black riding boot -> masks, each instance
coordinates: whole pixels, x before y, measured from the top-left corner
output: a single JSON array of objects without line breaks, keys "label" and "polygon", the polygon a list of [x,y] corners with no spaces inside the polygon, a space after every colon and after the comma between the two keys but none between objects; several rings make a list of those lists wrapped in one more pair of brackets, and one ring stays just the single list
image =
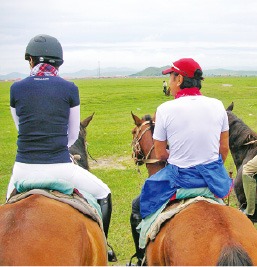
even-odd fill
[{"label": "black riding boot", "polygon": [[[106,198],[102,199],[98,199],[97,201],[101,208],[103,224],[104,232],[107,240],[108,236],[108,232],[111,218],[112,208],[111,192]],[[114,251],[113,252],[113,248],[107,243],[111,250],[108,251],[108,261],[111,262],[116,262],[117,260],[117,258]]]},{"label": "black riding boot", "polygon": [[[130,219],[131,229],[134,242],[136,251],[135,255],[133,255],[131,259],[135,256],[136,256],[138,260],[137,265],[140,266],[142,265],[143,260],[145,252],[145,249],[143,249],[139,248],[139,236],[140,236],[136,229],[138,225],[139,225],[142,220],[141,216],[135,213],[132,213]],[[131,266],[131,262],[130,260],[130,264]]]}]

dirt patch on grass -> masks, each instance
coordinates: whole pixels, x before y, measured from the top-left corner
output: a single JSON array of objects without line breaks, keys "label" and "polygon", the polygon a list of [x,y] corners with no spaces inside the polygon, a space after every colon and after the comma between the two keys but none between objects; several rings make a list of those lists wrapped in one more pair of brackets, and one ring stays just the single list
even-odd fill
[{"label": "dirt patch on grass", "polygon": [[234,85],[230,84],[222,84],[223,87],[232,87]]},{"label": "dirt patch on grass", "polygon": [[96,159],[96,161],[93,160],[89,158],[89,163],[90,169],[114,169],[125,170],[127,166],[131,164],[132,162],[132,158],[128,156],[120,157],[110,156],[112,157],[100,158]]}]

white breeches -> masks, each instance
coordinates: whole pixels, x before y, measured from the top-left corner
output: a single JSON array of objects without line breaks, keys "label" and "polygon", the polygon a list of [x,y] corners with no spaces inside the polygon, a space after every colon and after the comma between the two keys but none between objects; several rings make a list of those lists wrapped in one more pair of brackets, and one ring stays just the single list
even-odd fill
[{"label": "white breeches", "polygon": [[36,179],[40,180],[49,179],[62,179],[67,181],[73,184],[76,189],[85,191],[93,195],[97,199],[102,199],[108,196],[111,191],[110,191],[109,187],[93,174],[77,165],[70,163],[46,164],[30,164],[15,162],[13,169],[13,173],[8,186],[7,195],[7,200],[14,189],[14,183],[19,180],[30,179]]}]

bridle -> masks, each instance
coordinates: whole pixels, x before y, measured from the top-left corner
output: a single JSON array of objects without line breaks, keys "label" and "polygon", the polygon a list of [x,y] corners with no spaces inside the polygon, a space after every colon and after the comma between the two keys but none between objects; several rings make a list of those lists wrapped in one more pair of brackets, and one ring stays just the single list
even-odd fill
[{"label": "bridle", "polygon": [[[147,131],[152,130],[153,126],[154,126],[155,122],[151,121],[144,121],[140,126],[136,126],[136,131],[134,134],[133,132],[134,136],[132,143],[132,157],[137,165],[143,165],[144,163],[148,164],[147,163],[153,164],[161,161],[157,159],[150,159],[150,155],[154,148],[154,143],[151,147],[148,153],[145,155],[142,150],[140,143],[144,135]],[[142,127],[149,124],[150,125],[143,130],[142,131]]]},{"label": "bridle", "polygon": [[252,144],[257,143],[257,139],[252,141],[251,141],[244,144],[244,145],[248,145]]}]

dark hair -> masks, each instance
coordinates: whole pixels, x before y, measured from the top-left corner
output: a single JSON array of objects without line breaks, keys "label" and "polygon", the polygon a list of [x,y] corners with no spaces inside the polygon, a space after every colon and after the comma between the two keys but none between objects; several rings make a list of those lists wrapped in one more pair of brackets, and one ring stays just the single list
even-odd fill
[{"label": "dark hair", "polygon": [[[183,82],[180,87],[182,89],[187,88],[191,88],[196,87],[200,89],[201,89],[201,80],[203,79],[202,74],[203,74],[201,70],[199,69],[197,69],[194,74],[194,78],[188,78],[190,77],[183,76]],[[179,74],[175,72],[175,76],[178,76]]]},{"label": "dark hair", "polygon": [[55,67],[56,68],[60,67],[59,66],[58,62],[57,64],[56,62],[53,57],[53,61],[51,63],[51,59],[43,57],[41,57],[31,56],[32,60],[34,64],[34,66],[35,66],[41,63],[46,63],[51,65]]}]

